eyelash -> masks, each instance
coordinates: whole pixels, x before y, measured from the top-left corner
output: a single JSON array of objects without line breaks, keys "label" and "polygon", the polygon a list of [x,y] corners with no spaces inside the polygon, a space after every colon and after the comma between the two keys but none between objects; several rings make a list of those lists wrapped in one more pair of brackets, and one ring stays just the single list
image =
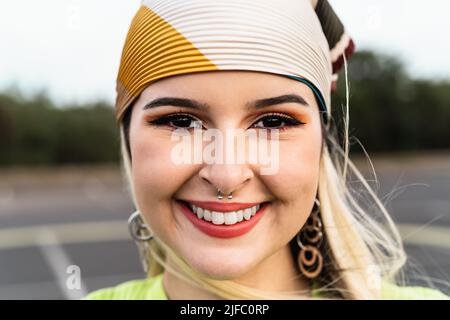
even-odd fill
[{"label": "eyelash", "polygon": [[[258,119],[257,119],[255,123],[259,122],[266,119],[275,118],[281,119],[286,125],[279,127],[275,127],[275,129],[279,129],[281,131],[285,130],[289,127],[296,127],[302,125],[306,123],[293,118],[282,113],[269,113]],[[186,113],[174,113],[160,118],[155,120],[149,121],[147,123],[158,126],[162,126],[167,125],[171,122],[179,119],[183,117],[196,121],[202,122],[191,115]],[[180,128],[193,129],[191,128],[183,127],[179,127],[171,125],[170,126],[176,128]],[[265,127],[268,129],[274,129],[271,127]]]}]

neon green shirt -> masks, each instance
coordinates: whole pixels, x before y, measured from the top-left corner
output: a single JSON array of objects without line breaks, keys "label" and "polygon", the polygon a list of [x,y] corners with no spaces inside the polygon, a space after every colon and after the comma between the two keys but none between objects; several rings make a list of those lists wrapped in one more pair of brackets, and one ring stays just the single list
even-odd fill
[{"label": "neon green shirt", "polygon": [[[120,284],[116,286],[100,289],[93,292],[82,298],[82,300],[166,300],[168,299],[164,291],[162,280],[163,273],[156,276],[146,279],[131,280]],[[425,299],[450,300],[450,297],[435,289],[416,286],[402,287],[386,283],[383,283],[381,289],[381,299],[388,300],[421,300]],[[320,296],[313,289],[313,297],[319,298]]]}]

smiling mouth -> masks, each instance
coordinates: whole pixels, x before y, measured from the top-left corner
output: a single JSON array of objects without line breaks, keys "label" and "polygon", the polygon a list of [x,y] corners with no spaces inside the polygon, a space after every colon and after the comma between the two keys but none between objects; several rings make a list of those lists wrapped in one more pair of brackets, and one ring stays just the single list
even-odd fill
[{"label": "smiling mouth", "polygon": [[223,211],[213,210],[207,209],[183,200],[176,200],[181,204],[188,208],[192,215],[195,215],[197,218],[215,225],[224,225],[230,226],[242,223],[247,221],[251,221],[256,215],[270,203],[269,201],[260,203],[256,205],[249,207],[233,211]]}]

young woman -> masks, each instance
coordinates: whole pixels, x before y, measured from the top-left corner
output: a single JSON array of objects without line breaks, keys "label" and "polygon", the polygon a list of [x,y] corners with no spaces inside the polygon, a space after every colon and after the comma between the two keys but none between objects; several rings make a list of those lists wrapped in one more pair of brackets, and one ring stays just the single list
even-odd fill
[{"label": "young woman", "polygon": [[[136,210],[129,219],[131,235],[138,243],[148,278],[130,281],[93,292],[84,299],[294,299],[321,298],[354,299],[396,299],[449,298],[432,288],[399,286],[395,281],[406,259],[399,234],[382,203],[348,158],[347,150],[337,142],[330,111],[331,92],[335,86],[336,74],[353,52],[353,43],[326,0],[232,0],[222,1],[200,0],[144,0],[132,23],[124,46],[117,84],[117,118],[121,131],[123,162]],[[262,161],[247,161],[256,151],[244,149],[242,162],[205,161],[209,141],[226,140],[226,131],[262,134],[253,140],[260,149],[269,141],[271,170],[265,171]],[[347,183],[347,177],[350,173],[361,182],[361,190],[369,195],[374,204],[372,211],[367,213],[358,203]],[[201,161],[179,162],[179,149],[201,153]],[[210,132],[216,132],[215,140],[194,140]],[[215,157],[224,145],[215,143]],[[225,154],[243,149],[232,146]]]}]

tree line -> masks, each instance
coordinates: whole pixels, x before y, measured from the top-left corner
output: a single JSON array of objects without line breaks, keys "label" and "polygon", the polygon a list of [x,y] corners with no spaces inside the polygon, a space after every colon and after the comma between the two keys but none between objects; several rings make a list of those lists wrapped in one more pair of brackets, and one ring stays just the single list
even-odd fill
[{"label": "tree line", "polygon": [[[407,151],[429,149],[444,149],[450,147],[450,80],[434,80],[413,78],[407,73],[403,64],[395,57],[368,51],[360,51],[353,56],[348,65],[348,75],[350,91],[349,113],[350,117],[350,136],[358,139],[369,152]],[[6,90],[0,93],[0,166],[21,165],[45,165],[99,163],[117,163],[119,159],[119,133],[115,122],[113,105],[100,101],[83,105],[57,106],[44,91],[27,98],[16,90]],[[341,71],[338,82],[338,90],[332,97],[332,111],[334,122],[338,127],[342,127],[343,109],[345,109],[345,74]],[[352,143],[352,151],[361,152],[360,148]]]}]

